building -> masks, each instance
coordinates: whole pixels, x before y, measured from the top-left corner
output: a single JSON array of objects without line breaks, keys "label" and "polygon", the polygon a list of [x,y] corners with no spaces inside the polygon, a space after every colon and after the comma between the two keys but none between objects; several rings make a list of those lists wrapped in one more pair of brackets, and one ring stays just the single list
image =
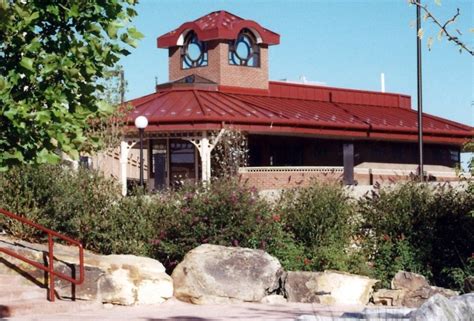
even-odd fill
[{"label": "building", "polygon": [[[145,149],[146,182],[150,189],[162,189],[181,179],[208,180],[211,175],[211,153],[223,130],[233,128],[245,132],[248,138],[249,167],[239,169],[242,181],[261,189],[283,188],[307,184],[310,179],[340,180],[348,184],[370,184],[387,181],[408,179],[417,170],[417,112],[411,109],[411,98],[406,95],[274,81],[268,79],[269,62],[268,51],[280,42],[280,36],[254,21],[241,18],[225,11],[216,11],[181,26],[157,38],[157,46],[169,52],[169,83],[156,85],[156,92],[130,101],[134,108],[129,118],[128,133],[121,145],[120,157],[120,177],[125,188],[130,156],[137,161],[137,131],[133,124],[134,119],[142,114],[150,122],[145,131]],[[456,176],[453,170],[460,160],[460,151],[463,144],[474,136],[472,127],[424,113],[423,122],[426,175],[433,180],[454,180]]]}]

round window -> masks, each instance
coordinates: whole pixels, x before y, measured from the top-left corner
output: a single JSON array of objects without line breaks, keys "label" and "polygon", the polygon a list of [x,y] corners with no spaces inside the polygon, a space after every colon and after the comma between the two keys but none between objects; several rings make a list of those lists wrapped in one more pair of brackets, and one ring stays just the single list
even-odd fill
[{"label": "round window", "polygon": [[239,65],[246,66],[259,67],[259,57],[260,49],[252,32],[248,29],[244,29],[239,35],[237,39],[229,45],[229,63],[233,65]]},{"label": "round window", "polygon": [[191,68],[196,67],[203,66],[207,65],[207,51],[206,47],[204,43],[198,40],[197,35],[193,32],[189,32],[185,39],[181,54],[182,58],[183,68]]}]

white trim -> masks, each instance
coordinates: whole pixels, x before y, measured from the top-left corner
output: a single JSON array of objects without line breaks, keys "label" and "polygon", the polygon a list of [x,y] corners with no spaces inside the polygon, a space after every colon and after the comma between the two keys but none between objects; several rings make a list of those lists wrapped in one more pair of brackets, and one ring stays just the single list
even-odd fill
[{"label": "white trim", "polygon": [[137,142],[136,141],[132,141],[122,140],[120,144],[120,164],[121,166],[120,177],[122,188],[122,195],[126,197],[127,191],[127,174],[128,156],[129,152]]},{"label": "white trim", "polygon": [[344,168],[342,167],[338,167],[316,166],[287,166],[289,167],[281,166],[271,166],[267,167],[239,167],[239,173],[247,173],[270,172],[327,172],[338,172],[342,173]]}]

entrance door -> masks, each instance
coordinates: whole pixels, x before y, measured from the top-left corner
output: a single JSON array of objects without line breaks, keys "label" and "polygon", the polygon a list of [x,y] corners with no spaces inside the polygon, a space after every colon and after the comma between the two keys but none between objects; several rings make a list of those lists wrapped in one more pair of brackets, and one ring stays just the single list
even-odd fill
[{"label": "entrance door", "polygon": [[161,190],[165,189],[166,185],[166,154],[164,153],[155,153],[157,154],[153,154],[154,174],[154,189],[157,190]]},{"label": "entrance door", "polygon": [[195,181],[196,179],[195,152],[195,148],[193,144],[189,142],[184,140],[177,140],[170,140],[170,182],[172,186],[178,186],[182,185],[185,181]]}]

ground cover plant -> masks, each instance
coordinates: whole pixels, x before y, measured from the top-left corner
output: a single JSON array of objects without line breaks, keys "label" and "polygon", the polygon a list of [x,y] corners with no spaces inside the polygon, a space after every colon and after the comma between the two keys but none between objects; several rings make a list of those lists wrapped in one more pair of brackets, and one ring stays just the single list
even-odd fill
[{"label": "ground cover plant", "polygon": [[[86,248],[103,254],[120,253],[150,256],[160,260],[170,272],[189,250],[204,243],[246,247],[264,250],[277,257],[287,270],[319,271],[326,269],[336,269],[370,276],[381,280],[381,286],[387,287],[394,274],[400,269],[424,274],[433,284],[461,290],[464,277],[473,274],[474,186],[471,182],[466,188],[437,187],[408,183],[381,190],[359,200],[351,198],[340,185],[315,183],[309,187],[285,192],[279,201],[271,203],[260,197],[255,189],[241,185],[237,180],[222,178],[205,185],[187,185],[179,189],[149,196],[138,189],[132,196],[122,197],[117,183],[97,172],[86,169],[73,170],[56,165],[14,167],[7,172],[0,174],[0,207],[22,215],[48,227],[82,241]],[[0,217],[0,228],[12,235],[32,241],[45,241],[44,235],[8,219]]]}]

